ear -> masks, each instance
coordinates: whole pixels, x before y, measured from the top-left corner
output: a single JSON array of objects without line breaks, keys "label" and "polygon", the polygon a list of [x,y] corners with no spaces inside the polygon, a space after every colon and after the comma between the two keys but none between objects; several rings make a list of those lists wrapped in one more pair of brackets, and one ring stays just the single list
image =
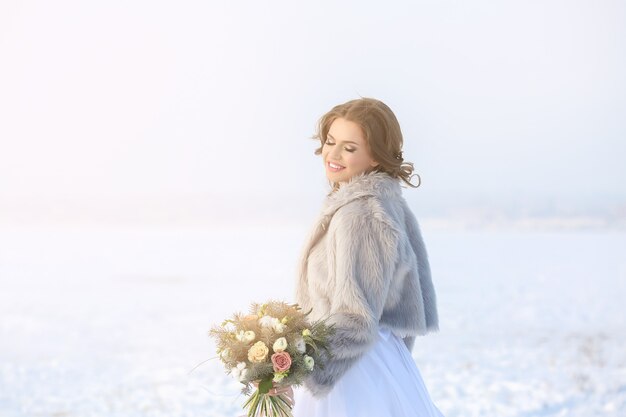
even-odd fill
[{"label": "ear", "polygon": [[372,159],[370,163],[370,166],[372,167],[376,167],[380,164],[378,162]]}]

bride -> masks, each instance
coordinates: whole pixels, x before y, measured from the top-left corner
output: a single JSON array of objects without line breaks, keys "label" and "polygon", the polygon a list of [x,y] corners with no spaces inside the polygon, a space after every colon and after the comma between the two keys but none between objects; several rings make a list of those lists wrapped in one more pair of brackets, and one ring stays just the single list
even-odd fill
[{"label": "bride", "polygon": [[432,401],[410,352],[417,336],[438,330],[438,317],[435,292],[431,278],[427,254],[417,221],[402,195],[400,182],[416,188],[410,181],[414,164],[403,161],[402,152],[403,139],[399,124],[391,109],[381,101],[369,98],[360,98],[336,106],[320,118],[316,137],[321,143],[315,154],[322,156],[326,175],[333,188],[325,200],[319,217],[305,243],[300,259],[295,299],[305,311],[312,309],[310,320],[317,320],[329,317],[336,330],[330,342],[332,358],[327,358],[325,368],[316,367],[302,386],[289,393],[295,400],[293,411],[294,417],[357,417],[361,416],[392,417],[444,417]]}]

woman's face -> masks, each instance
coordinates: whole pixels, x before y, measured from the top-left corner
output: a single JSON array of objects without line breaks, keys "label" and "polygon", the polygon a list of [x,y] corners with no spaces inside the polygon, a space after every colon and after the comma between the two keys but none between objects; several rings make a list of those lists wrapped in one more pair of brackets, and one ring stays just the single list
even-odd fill
[{"label": "woman's face", "polygon": [[327,178],[332,182],[345,182],[355,175],[360,174],[373,168],[379,164],[373,159],[362,130],[358,124],[340,117],[334,120],[331,125],[327,135],[327,139],[322,148],[322,154]]}]

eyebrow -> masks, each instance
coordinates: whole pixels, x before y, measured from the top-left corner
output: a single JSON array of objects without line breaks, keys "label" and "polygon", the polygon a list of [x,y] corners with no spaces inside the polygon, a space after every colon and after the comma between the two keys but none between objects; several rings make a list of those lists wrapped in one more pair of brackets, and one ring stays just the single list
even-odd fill
[{"label": "eyebrow", "polygon": [[[345,143],[351,143],[355,145],[360,146],[360,144],[356,142],[352,141],[342,141]],[[327,135],[327,136],[334,140],[336,140],[332,135],[328,134]]]}]

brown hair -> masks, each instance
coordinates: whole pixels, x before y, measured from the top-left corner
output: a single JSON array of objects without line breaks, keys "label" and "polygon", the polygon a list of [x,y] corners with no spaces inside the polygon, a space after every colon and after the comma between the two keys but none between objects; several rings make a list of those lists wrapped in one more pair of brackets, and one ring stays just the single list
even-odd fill
[{"label": "brown hair", "polygon": [[[399,178],[411,187],[416,188],[422,183],[418,174],[412,174],[414,169],[413,163],[404,161],[402,154],[403,139],[399,123],[391,109],[380,100],[362,97],[335,106],[320,118],[317,125],[317,132],[312,138],[320,141],[320,147],[314,151],[315,155],[320,155],[327,138],[328,132],[333,121],[340,117],[358,124],[364,132],[365,138],[373,158],[379,164],[371,171],[385,172],[394,178]],[[419,181],[417,186],[409,182],[413,175],[417,176]],[[339,186],[336,182],[333,186],[333,191],[337,190]]]}]

